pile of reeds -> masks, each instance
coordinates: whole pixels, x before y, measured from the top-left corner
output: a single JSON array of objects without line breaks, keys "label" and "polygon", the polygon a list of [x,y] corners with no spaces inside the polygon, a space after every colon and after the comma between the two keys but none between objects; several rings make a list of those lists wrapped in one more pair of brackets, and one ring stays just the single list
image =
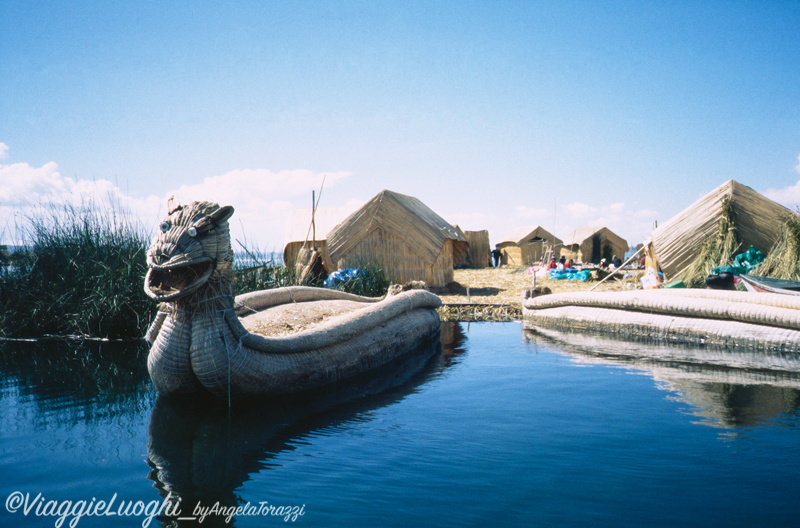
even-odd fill
[{"label": "pile of reeds", "polygon": [[715,267],[726,265],[731,265],[735,256],[741,245],[741,239],[738,232],[736,214],[734,210],[733,203],[730,199],[725,199],[722,204],[721,215],[719,223],[719,230],[717,236],[709,238],[704,244],[700,251],[691,264],[680,278],[688,288],[705,287],[705,280],[712,272]]},{"label": "pile of reeds", "polygon": [[466,304],[455,303],[444,305],[437,310],[442,321],[468,322],[508,322],[517,321],[522,319],[522,309],[520,304]]},{"label": "pile of reeds", "polygon": [[42,206],[26,218],[27,222],[21,229],[25,249],[15,254],[14,267],[6,268],[0,277],[0,335],[8,337],[40,337],[44,335],[72,335],[114,338],[129,338],[142,336],[152,317],[154,306],[143,290],[142,284],[146,269],[145,253],[149,236],[145,230],[130,220],[129,215],[115,209],[100,210],[92,206],[51,205]]},{"label": "pile of reeds", "polygon": [[800,215],[789,215],[784,221],[779,238],[764,260],[754,269],[754,274],[758,275],[790,280],[800,280]]}]

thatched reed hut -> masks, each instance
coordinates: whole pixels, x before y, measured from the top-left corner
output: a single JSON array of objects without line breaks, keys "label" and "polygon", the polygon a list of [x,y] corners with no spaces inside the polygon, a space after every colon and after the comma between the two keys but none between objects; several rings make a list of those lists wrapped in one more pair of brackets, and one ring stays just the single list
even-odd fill
[{"label": "thatched reed hut", "polygon": [[354,207],[323,207],[315,209],[313,216],[314,223],[312,227],[312,209],[296,209],[291,212],[287,220],[285,235],[286,244],[284,249],[283,258],[284,264],[288,267],[294,267],[301,249],[305,247],[312,250],[316,247],[321,256],[325,271],[329,274],[336,269],[328,256],[326,236],[328,232],[353,212]]},{"label": "thatched reed hut", "polygon": [[795,213],[758,193],[751,188],[733,180],[729,180],[699,199],[665,223],[658,226],[652,233],[652,244],[656,259],[667,279],[671,280],[686,271],[701,251],[706,241],[720,235],[720,221],[723,216],[723,205],[728,201],[736,218],[735,225],[741,241],[741,251],[746,250],[752,244],[766,255],[780,237],[782,225],[787,217]]},{"label": "thatched reed hut", "polygon": [[609,263],[615,255],[623,260],[629,248],[628,242],[610,230],[606,227],[600,227],[584,226],[577,229],[564,238],[563,247],[560,254],[568,259],[578,262],[598,264],[604,257]]},{"label": "thatched reed hut", "polygon": [[389,191],[383,190],[334,228],[327,235],[327,248],[332,262],[338,269],[355,268],[374,262],[382,266],[394,282],[403,283],[413,280],[421,280],[431,286],[442,287],[453,280],[453,266],[462,260],[467,252],[467,240],[454,227],[416,198]]},{"label": "thatched reed hut", "polygon": [[491,262],[490,259],[490,242],[488,230],[472,231],[461,231],[459,227],[455,226],[458,231],[464,236],[468,244],[468,250],[466,255],[458,265],[459,266],[479,269],[489,267]]},{"label": "thatched reed hut", "polygon": [[502,253],[502,265],[513,265],[517,266],[530,265],[541,261],[549,255],[556,255],[560,249],[563,241],[540,226],[525,226],[514,230],[503,238],[496,246]]}]

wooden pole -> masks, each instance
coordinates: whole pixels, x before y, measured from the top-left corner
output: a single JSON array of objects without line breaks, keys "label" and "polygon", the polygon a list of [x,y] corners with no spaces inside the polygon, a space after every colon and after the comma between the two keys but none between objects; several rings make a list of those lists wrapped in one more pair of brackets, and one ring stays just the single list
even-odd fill
[{"label": "wooden pole", "polygon": [[604,278],[589,290],[590,292],[592,291],[601,284],[614,275],[633,259],[642,251],[647,247],[643,245],[643,247],[636,252],[628,259],[618,268]]},{"label": "wooden pole", "polygon": [[315,211],[316,207],[315,192],[316,191],[312,190],[312,218],[311,222],[312,228],[312,247],[316,249],[316,242],[315,221]]}]

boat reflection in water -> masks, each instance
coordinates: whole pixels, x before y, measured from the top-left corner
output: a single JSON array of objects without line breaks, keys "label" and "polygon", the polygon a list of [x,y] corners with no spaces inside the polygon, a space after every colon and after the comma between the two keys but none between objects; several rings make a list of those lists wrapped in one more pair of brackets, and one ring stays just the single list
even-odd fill
[{"label": "boat reflection in water", "polygon": [[779,422],[784,415],[800,410],[800,354],[789,352],[772,352],[755,349],[728,349],[713,347],[698,347],[649,341],[636,341],[617,339],[604,335],[585,333],[567,333],[539,327],[527,322],[523,326],[523,336],[528,342],[546,347],[549,351],[568,356],[581,363],[618,365],[644,372],[656,381],[658,388],[676,393],[680,399],[692,407],[691,413],[701,418],[700,423],[715,427],[732,429]]},{"label": "boat reflection in water", "polygon": [[[465,337],[457,323],[443,323],[440,337],[422,346],[401,360],[371,372],[369,376],[322,391],[282,398],[263,398],[229,404],[216,398],[190,398],[158,397],[151,415],[148,446],[149,478],[154,481],[162,498],[172,493],[172,501],[179,497],[184,510],[197,503],[233,506],[238,504],[235,490],[249,479],[250,475],[270,467],[282,452],[294,450],[293,441],[308,434],[341,426],[353,421],[368,420],[370,412],[399,402],[409,395],[419,391],[428,382],[441,376],[449,366],[457,362]],[[204,525],[225,520],[211,516],[205,520]]]}]

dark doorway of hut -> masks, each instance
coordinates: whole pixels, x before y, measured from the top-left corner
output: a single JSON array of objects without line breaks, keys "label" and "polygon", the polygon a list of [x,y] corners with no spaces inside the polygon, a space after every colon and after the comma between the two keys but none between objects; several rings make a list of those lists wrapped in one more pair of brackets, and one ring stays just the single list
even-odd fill
[{"label": "dark doorway of hut", "polygon": [[601,241],[600,236],[596,234],[592,236],[592,245],[591,262],[596,264],[599,263],[602,257],[601,252]]}]

